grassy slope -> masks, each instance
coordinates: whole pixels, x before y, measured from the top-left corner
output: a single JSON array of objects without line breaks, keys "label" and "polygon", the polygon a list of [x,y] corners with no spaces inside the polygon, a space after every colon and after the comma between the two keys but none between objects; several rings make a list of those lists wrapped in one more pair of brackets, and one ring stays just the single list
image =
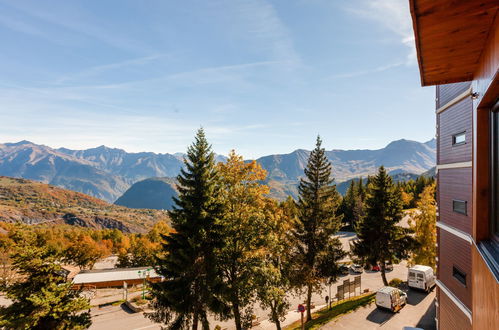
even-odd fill
[{"label": "grassy slope", "polygon": [[[355,310],[360,307],[364,306],[371,303],[375,298],[375,292],[366,294],[341,301],[333,305],[331,309],[324,308],[312,314],[313,319],[309,322],[305,323],[305,329],[315,329],[319,328],[323,325],[330,322],[339,316],[350,312]],[[284,328],[286,330],[297,330],[301,329],[301,321],[297,321],[289,325]]]},{"label": "grassy slope", "polygon": [[95,219],[99,218],[111,223],[119,222],[126,226],[130,231],[141,232],[146,230],[159,220],[167,220],[168,216],[166,212],[154,210],[136,210],[110,204],[102,200],[80,193],[29,180],[0,177],[0,221],[29,223],[50,222],[60,223],[64,222],[63,217],[69,214],[79,219],[91,227],[102,227],[102,224],[96,224]]}]

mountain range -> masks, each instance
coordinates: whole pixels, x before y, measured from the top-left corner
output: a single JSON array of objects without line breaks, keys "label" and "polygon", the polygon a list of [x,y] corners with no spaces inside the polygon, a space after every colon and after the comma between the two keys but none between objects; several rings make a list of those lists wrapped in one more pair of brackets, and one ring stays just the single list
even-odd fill
[{"label": "mountain range", "polygon": [[[160,154],[151,152],[129,153],[123,150],[104,146],[83,150],[73,150],[65,148],[57,149],[27,141],[0,144],[0,175],[34,180],[87,194],[107,201],[129,206],[135,195],[152,184],[169,190],[169,194],[174,194],[175,186],[173,179],[179,172],[183,165],[184,153]],[[385,148],[374,150],[331,150],[326,153],[333,166],[333,174],[338,184],[354,178],[373,174],[380,165],[384,165],[391,174],[403,173],[420,174],[435,166],[436,147],[435,139],[423,143],[407,140],[399,140],[391,142]],[[287,154],[270,155],[256,159],[268,173],[267,183],[271,188],[271,196],[282,199],[289,195],[296,196],[296,184],[303,173],[310,151],[299,149]],[[140,189],[124,194],[134,184],[150,178]],[[217,161],[225,160],[224,156],[218,154]],[[171,187],[165,188],[165,184]]]}]

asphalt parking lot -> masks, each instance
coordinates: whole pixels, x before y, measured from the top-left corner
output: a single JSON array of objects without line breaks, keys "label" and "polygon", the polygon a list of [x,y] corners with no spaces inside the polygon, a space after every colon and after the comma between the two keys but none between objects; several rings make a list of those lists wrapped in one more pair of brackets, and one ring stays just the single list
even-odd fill
[{"label": "asphalt parking lot", "polygon": [[435,318],[435,290],[429,293],[412,290],[408,290],[408,303],[397,313],[378,309],[374,303],[368,306],[360,308],[352,313],[343,316],[325,325],[320,329],[393,329],[401,330],[405,326],[409,326],[421,328],[427,330],[431,330],[436,329]]}]

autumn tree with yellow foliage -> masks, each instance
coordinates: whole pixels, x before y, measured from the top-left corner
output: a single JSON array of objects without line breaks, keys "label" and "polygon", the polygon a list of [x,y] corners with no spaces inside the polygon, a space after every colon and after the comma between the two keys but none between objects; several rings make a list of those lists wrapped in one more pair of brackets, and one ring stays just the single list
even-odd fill
[{"label": "autumn tree with yellow foliage", "polygon": [[266,215],[267,200],[266,196],[269,192],[269,187],[261,183],[266,177],[266,172],[256,161],[246,162],[232,150],[226,162],[217,165],[222,193],[222,202],[224,206],[224,214],[221,221],[223,236],[224,246],[217,251],[217,264],[225,287],[221,290],[225,303],[230,307],[235,323],[236,329],[248,328],[251,324],[252,311],[251,307],[256,295],[257,285],[255,274],[262,265],[270,238],[269,231],[270,227]]},{"label": "autumn tree with yellow foliage", "polygon": [[436,264],[436,212],[435,189],[435,183],[425,187],[425,188],[419,197],[419,201],[417,203],[417,210],[412,213],[412,218],[409,223],[411,228],[415,233],[415,238],[418,243],[418,245],[413,251],[410,261],[411,264],[418,264],[427,265],[435,268]]},{"label": "autumn tree with yellow foliage", "polygon": [[257,282],[257,297],[262,308],[269,311],[268,315],[269,321],[275,324],[277,330],[281,330],[281,322],[285,317],[290,307],[290,302],[288,293],[294,289],[295,283],[292,277],[295,264],[291,247],[295,245],[294,238],[290,233],[297,218],[297,209],[294,201],[290,196],[288,199],[280,203],[269,198],[267,199],[266,214],[266,220],[269,227],[269,239],[267,244],[266,253],[262,266],[255,275],[255,279]]}]

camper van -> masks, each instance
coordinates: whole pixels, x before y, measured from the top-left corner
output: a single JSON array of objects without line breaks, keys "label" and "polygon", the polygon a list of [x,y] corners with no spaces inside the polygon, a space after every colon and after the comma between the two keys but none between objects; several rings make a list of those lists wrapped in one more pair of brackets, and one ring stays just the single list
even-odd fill
[{"label": "camper van", "polygon": [[411,288],[420,289],[429,292],[436,284],[435,280],[435,276],[431,267],[422,265],[417,265],[408,269],[408,286]]},{"label": "camper van", "polygon": [[387,309],[391,310],[392,312],[396,312],[402,308],[407,302],[407,294],[401,290],[396,288],[387,286],[380,289],[376,292],[376,296],[375,300],[378,308]]}]

